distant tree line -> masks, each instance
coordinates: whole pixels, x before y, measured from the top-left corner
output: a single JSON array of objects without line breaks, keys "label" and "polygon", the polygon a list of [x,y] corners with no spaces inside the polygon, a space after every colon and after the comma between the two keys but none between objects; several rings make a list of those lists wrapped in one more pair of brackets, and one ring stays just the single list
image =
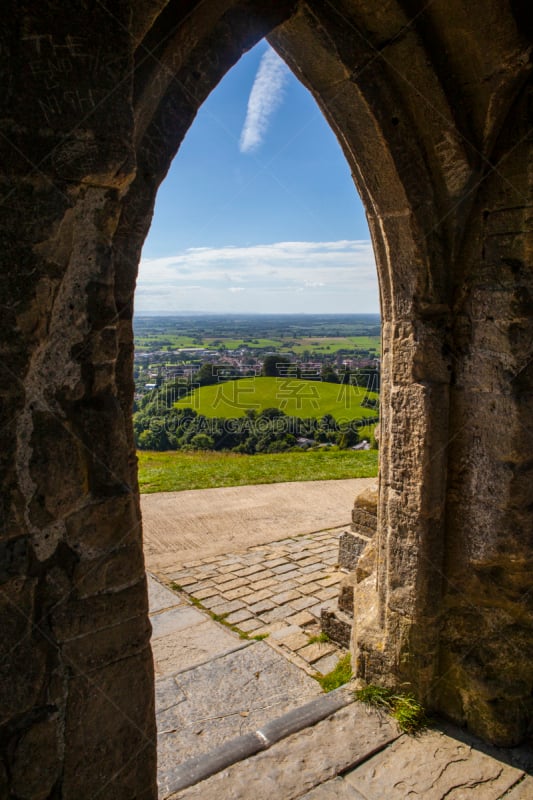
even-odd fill
[{"label": "distant tree line", "polygon": [[[320,418],[300,418],[287,415],[277,408],[268,408],[259,413],[252,410],[246,412],[245,416],[238,418],[215,418],[207,417],[190,408],[177,408],[153,407],[149,404],[134,414],[133,421],[136,444],[139,449],[162,450],[222,450],[248,454],[281,452],[303,446],[310,447],[322,444],[332,444],[344,448],[352,447],[359,442],[358,420],[339,423],[328,413]],[[377,418],[365,419],[365,424],[378,422]]]}]

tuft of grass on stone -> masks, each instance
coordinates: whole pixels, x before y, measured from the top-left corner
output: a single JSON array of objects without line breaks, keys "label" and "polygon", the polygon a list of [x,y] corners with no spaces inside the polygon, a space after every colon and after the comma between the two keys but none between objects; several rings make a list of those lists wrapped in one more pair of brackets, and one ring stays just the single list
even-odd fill
[{"label": "tuft of grass on stone", "polygon": [[371,684],[355,692],[356,699],[368,705],[386,710],[397,722],[402,731],[409,734],[415,734],[426,726],[427,720],[424,708],[411,693],[395,693],[393,690]]},{"label": "tuft of grass on stone", "polygon": [[419,731],[425,727],[427,723],[426,717],[424,709],[411,693],[394,696],[394,708],[392,715],[396,720],[401,730],[406,733],[413,734]]},{"label": "tuft of grass on stone", "polygon": [[[226,619],[229,615],[228,613],[218,614],[213,612],[209,612],[213,620],[217,622],[227,624]],[[232,627],[230,626],[228,625],[228,627]]]},{"label": "tuft of grass on stone", "polygon": [[369,684],[355,692],[355,698],[361,702],[377,708],[383,708],[389,712],[391,709],[390,699],[392,694],[391,690],[373,684]]},{"label": "tuft of grass on stone", "polygon": [[329,635],[325,632],[323,631],[316,635],[309,637],[309,644],[316,643],[325,643],[331,640],[330,639]]},{"label": "tuft of grass on stone", "polygon": [[315,678],[321,686],[324,692],[329,692],[349,682],[352,676],[351,661],[351,656],[349,652],[345,656],[341,657],[333,670],[326,674],[315,676]]}]

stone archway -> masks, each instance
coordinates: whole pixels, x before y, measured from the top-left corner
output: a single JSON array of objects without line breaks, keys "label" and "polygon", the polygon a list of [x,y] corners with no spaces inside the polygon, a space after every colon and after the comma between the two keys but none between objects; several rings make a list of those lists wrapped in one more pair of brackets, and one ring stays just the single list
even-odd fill
[{"label": "stone archway", "polygon": [[403,0],[382,7],[370,2],[211,0],[166,3],[145,1],[69,11],[50,2],[44,11],[13,8],[2,54],[7,89],[1,140],[5,166],[2,178],[2,460],[5,492],[1,511],[4,558],[1,593],[3,637],[0,786],[14,797],[154,797],[155,770],[153,683],[130,412],[132,395],[132,306],[137,264],[158,187],[201,102],[244,51],[265,35],[312,92],[340,141],[366,207],[378,263],[383,323],[383,412],[375,618],[357,613],[357,670],[368,680],[409,684],[428,704],[495,742],[520,741],[531,718],[533,610],[529,584],[531,557],[531,273],[528,99],[530,91],[529,41],[522,4],[492,0],[466,12],[461,3],[436,0],[425,8]]}]

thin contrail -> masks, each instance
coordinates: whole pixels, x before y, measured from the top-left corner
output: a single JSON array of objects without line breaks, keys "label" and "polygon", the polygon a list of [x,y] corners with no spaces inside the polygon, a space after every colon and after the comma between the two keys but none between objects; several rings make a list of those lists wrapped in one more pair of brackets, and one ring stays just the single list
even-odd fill
[{"label": "thin contrail", "polygon": [[287,66],[270,47],[262,56],[248,101],[247,112],[240,139],[240,152],[245,153],[251,153],[259,148],[266,134],[271,117],[283,101],[284,89],[289,73]]}]

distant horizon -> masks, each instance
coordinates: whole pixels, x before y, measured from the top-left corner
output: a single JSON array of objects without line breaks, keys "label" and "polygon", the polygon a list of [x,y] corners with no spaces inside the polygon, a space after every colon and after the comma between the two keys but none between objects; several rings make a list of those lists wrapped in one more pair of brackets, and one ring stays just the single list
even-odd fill
[{"label": "distant horizon", "polygon": [[367,317],[380,318],[380,312],[322,312],[280,311],[276,312],[256,311],[247,312],[221,311],[193,311],[187,310],[177,311],[173,310],[171,311],[159,311],[134,313],[133,318],[144,318],[173,317],[177,318],[182,317],[208,316],[215,317],[242,317],[269,316],[273,317],[282,316],[287,317],[291,316],[296,317]]}]

